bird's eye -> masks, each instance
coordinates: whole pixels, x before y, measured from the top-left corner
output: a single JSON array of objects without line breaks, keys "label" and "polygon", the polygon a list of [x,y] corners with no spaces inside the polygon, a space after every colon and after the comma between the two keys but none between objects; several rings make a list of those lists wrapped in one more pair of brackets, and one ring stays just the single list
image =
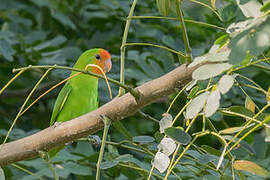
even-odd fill
[{"label": "bird's eye", "polygon": [[101,58],[99,54],[97,54],[96,57],[97,60],[100,60]]}]

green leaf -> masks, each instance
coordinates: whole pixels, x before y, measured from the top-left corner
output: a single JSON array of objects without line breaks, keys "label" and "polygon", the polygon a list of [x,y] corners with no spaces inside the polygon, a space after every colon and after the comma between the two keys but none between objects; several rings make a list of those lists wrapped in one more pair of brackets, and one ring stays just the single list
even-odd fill
[{"label": "green leaf", "polygon": [[238,64],[242,62],[246,57],[248,52],[249,52],[251,56],[259,56],[262,52],[268,48],[269,48],[270,40],[270,17],[261,17],[254,20],[246,20],[250,22],[245,24],[243,28],[242,28],[237,32],[231,34],[231,40],[228,47],[232,50],[229,56],[229,60],[230,64]]},{"label": "green leaf", "polygon": [[265,169],[253,162],[245,160],[236,160],[233,165],[234,168],[238,170],[241,170],[246,171],[250,173],[255,174],[264,178],[270,177],[269,176],[269,172]]},{"label": "green leaf", "polygon": [[172,4],[171,0],[156,0],[158,11],[159,9],[160,14],[162,14],[164,16],[168,16],[168,14],[172,11],[170,10],[171,6],[171,2]]},{"label": "green leaf", "polygon": [[205,109],[205,116],[208,117],[212,116],[218,109],[220,105],[220,97],[221,99],[220,92],[217,90],[213,91],[212,91],[209,96],[206,102]]},{"label": "green leaf", "polygon": [[222,152],[221,151],[214,148],[210,146],[206,145],[202,145],[202,148],[207,152],[210,154],[212,154],[216,156],[221,156]]},{"label": "green leaf", "polygon": [[179,128],[175,127],[172,127],[165,129],[165,134],[176,141],[177,142],[184,145],[188,144],[191,140],[192,139],[190,135],[188,134],[183,130]]},{"label": "green leaf", "polygon": [[119,161],[115,160],[111,161],[102,162],[100,165],[100,169],[104,169],[103,170],[111,168],[117,165]]},{"label": "green leaf", "polygon": [[34,47],[34,50],[38,51],[49,47],[53,47],[63,44],[65,41],[66,43],[67,38],[61,35],[59,35],[54,38],[39,45]]},{"label": "green leaf", "polygon": [[14,55],[16,51],[12,48],[9,42],[4,39],[0,39],[0,54],[2,54],[6,60],[7,59],[9,61],[13,61],[13,55]]},{"label": "green leaf", "polygon": [[5,180],[5,175],[3,170],[0,166],[0,180]]},{"label": "green leaf", "polygon": [[[254,113],[248,109],[242,106],[230,106],[232,107],[228,108],[229,111],[234,112],[245,115],[245,116],[249,116],[250,117],[254,116]],[[233,116],[235,115],[229,114],[224,113],[229,116]]]},{"label": "green leaf", "polygon": [[77,163],[73,162],[66,162],[68,163],[64,163],[62,164],[63,168],[67,170],[68,172],[79,175],[85,175],[83,176],[90,175],[92,174],[92,171],[90,167],[88,166],[83,166]]},{"label": "green leaf", "polygon": [[154,142],[155,140],[153,137],[149,136],[135,136],[134,138],[133,136],[133,141],[139,143],[143,143],[144,144]]},{"label": "green leaf", "polygon": [[209,92],[207,92],[209,91],[205,92],[199,95],[193,99],[192,99],[190,103],[187,107],[186,112],[186,118],[189,119],[194,118],[202,109],[206,101],[209,96]]},{"label": "green leaf", "polygon": [[191,91],[189,93],[187,97],[188,99],[192,99],[198,91],[199,90],[199,86],[194,86],[196,87],[193,87]]},{"label": "green leaf", "polygon": [[266,12],[270,10],[270,2],[266,2],[260,9],[261,11]]}]

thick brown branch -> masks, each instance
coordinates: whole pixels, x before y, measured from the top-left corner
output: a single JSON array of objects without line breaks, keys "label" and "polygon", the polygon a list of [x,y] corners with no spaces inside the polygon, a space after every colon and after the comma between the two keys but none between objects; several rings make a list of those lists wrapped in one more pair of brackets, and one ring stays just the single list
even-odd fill
[{"label": "thick brown branch", "polygon": [[4,166],[14,162],[37,156],[39,150],[48,150],[56,146],[87,135],[92,134],[99,130],[103,127],[103,122],[100,116],[103,115],[109,117],[111,120],[116,121],[121,120],[136,113],[141,108],[163,97],[167,96],[175,91],[175,89],[183,86],[190,81],[192,72],[197,67],[187,68],[185,64],[161,77],[148,82],[138,87],[140,94],[140,99],[136,102],[133,96],[128,93],[120,97],[114,99],[96,110],[72,120],[60,124],[56,126],[55,125],[45,129],[35,134],[0,146],[0,166]]}]

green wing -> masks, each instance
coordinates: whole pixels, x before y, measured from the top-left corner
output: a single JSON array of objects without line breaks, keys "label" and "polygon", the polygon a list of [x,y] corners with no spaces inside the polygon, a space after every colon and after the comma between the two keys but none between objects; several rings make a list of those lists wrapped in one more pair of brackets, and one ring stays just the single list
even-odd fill
[{"label": "green wing", "polygon": [[61,112],[72,90],[72,87],[68,81],[61,90],[56,100],[53,111],[52,116],[50,122],[50,126],[54,124],[56,122],[57,118]]}]

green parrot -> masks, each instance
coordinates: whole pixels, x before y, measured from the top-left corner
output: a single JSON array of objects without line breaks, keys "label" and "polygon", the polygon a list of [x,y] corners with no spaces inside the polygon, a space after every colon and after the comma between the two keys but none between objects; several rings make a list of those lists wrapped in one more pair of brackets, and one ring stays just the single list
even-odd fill
[{"label": "green parrot", "polygon": [[[64,86],[61,90],[56,100],[50,122],[50,125],[52,125],[56,122],[64,122],[75,118],[94,110],[98,108],[98,78],[84,74],[80,74],[72,78],[67,81]],[[84,70],[88,64],[92,64],[97,65],[105,72],[109,72],[112,66],[110,54],[106,50],[99,48],[89,50],[85,51],[79,58],[73,67]],[[62,146],[49,151],[50,157],[55,156],[63,146]],[[90,67],[91,72],[98,74],[103,74],[98,68],[94,67]],[[78,72],[72,71],[71,76]]]}]

